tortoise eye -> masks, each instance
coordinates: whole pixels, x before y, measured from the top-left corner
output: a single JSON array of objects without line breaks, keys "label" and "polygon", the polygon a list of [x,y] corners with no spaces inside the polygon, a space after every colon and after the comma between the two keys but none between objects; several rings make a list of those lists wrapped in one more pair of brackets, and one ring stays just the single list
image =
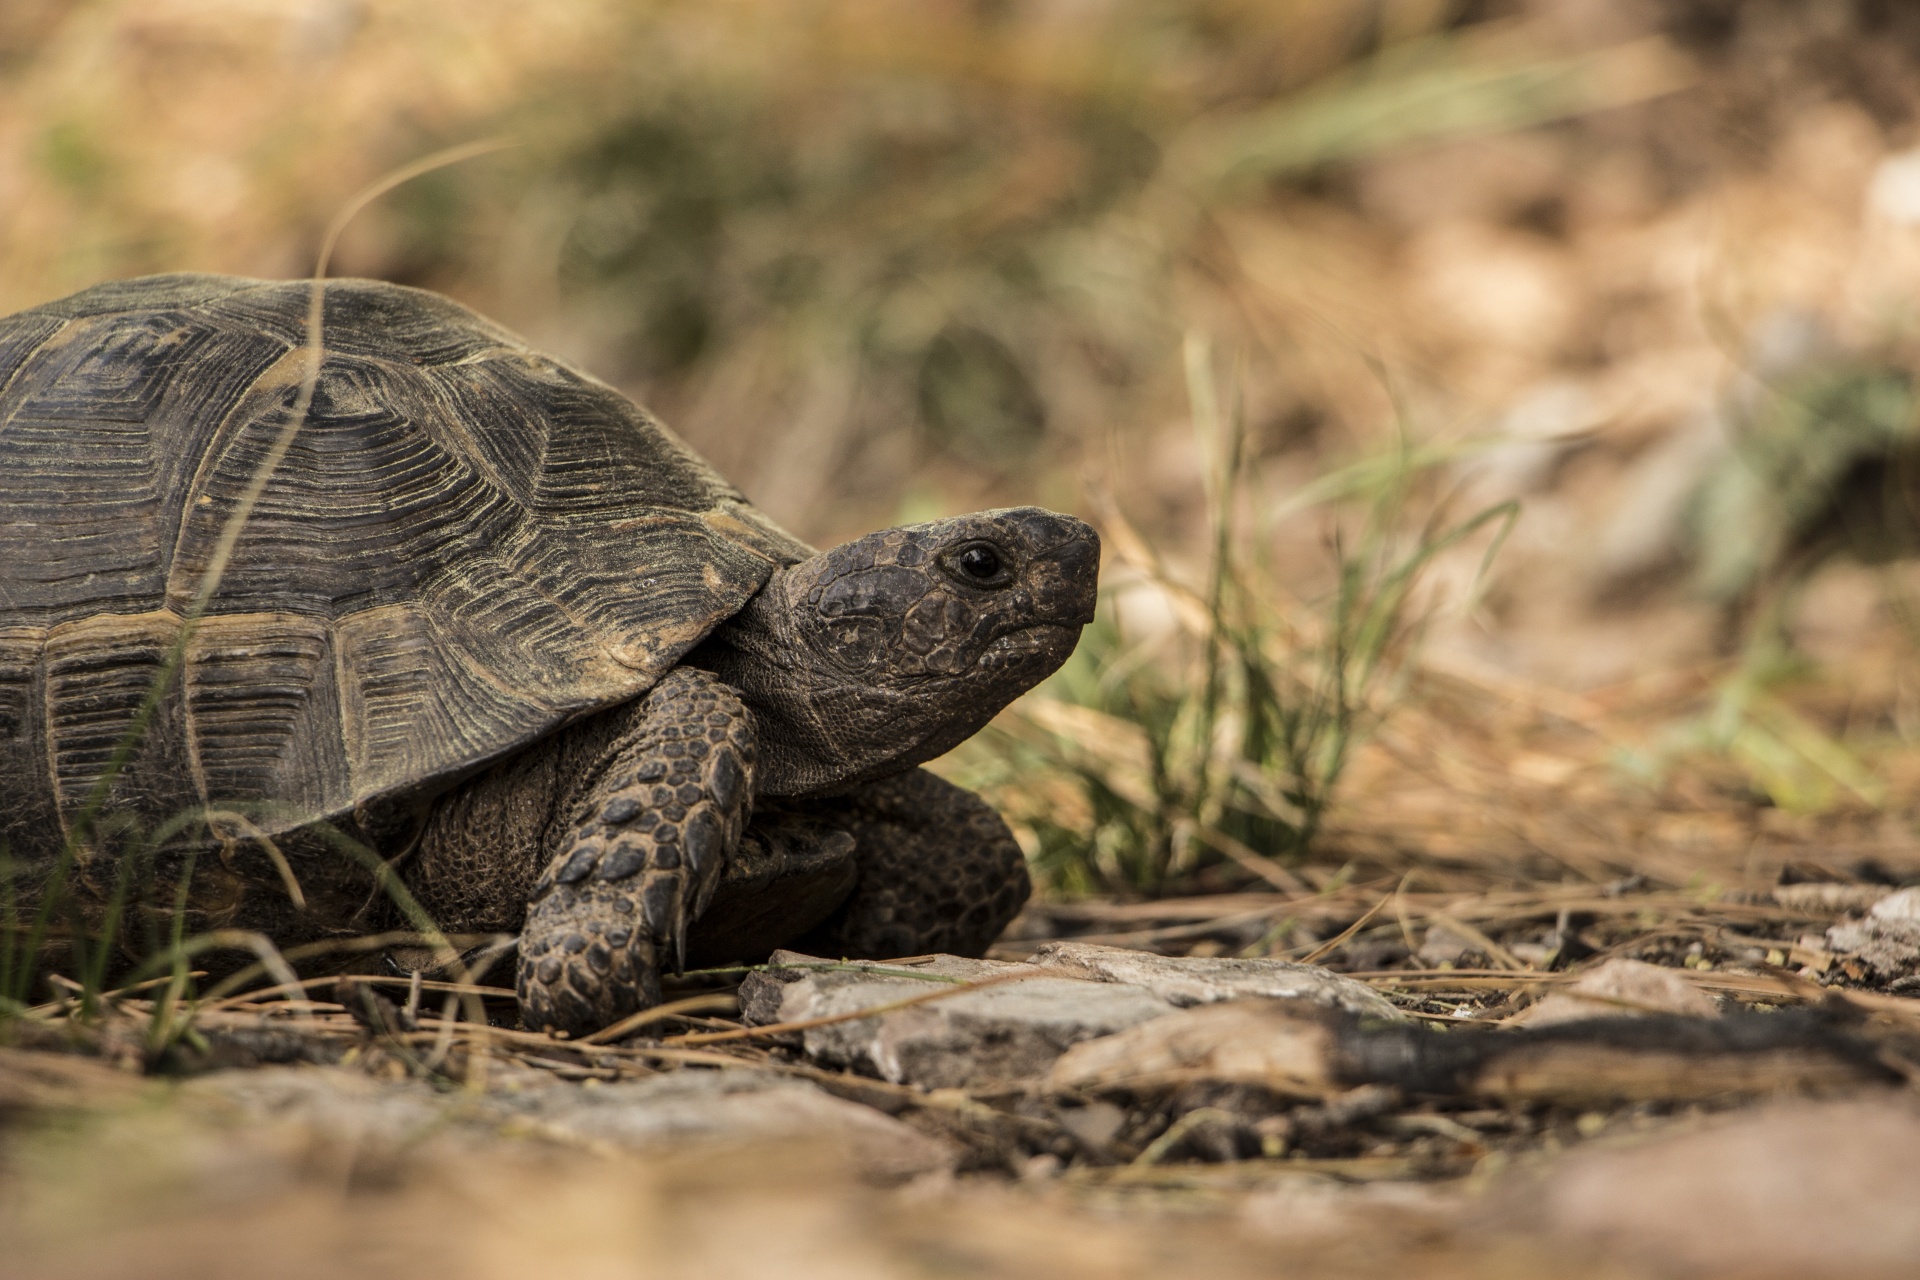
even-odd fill
[{"label": "tortoise eye", "polygon": [[994,587],[1004,585],[1011,579],[1004,554],[991,543],[978,541],[965,544],[952,553],[947,561],[950,570],[957,579],[969,585],[981,587]]}]

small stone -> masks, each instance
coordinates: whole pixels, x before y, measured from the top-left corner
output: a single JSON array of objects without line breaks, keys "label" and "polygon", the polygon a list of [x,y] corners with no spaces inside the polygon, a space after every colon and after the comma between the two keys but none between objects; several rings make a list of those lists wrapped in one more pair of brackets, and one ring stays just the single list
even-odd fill
[{"label": "small stone", "polygon": [[1876,902],[1864,918],[1833,925],[1822,938],[1812,938],[1813,944],[1844,957],[1863,973],[1868,972],[1883,985],[1920,972],[1920,888],[1908,888],[1886,895]]},{"label": "small stone", "polygon": [[1303,1001],[1258,999],[1217,1003],[1190,1008],[1107,1037],[1076,1045],[1053,1063],[1047,1081],[1055,1090],[1130,1090],[1198,1080],[1214,1083],[1255,1085],[1280,1094],[1316,1099],[1336,1087],[1331,1066],[1336,1035],[1324,1012]]},{"label": "small stone", "polygon": [[1482,943],[1450,927],[1443,921],[1430,925],[1416,956],[1422,963],[1437,968],[1467,967],[1462,963],[1471,958],[1483,956]]},{"label": "small stone", "polygon": [[1902,921],[1920,924],[1920,887],[1911,887],[1892,893],[1875,903],[1869,913],[1873,918],[1884,921]]},{"label": "small stone", "polygon": [[1027,1158],[1020,1163],[1019,1179],[1026,1182],[1046,1181],[1058,1176],[1063,1166],[1061,1159],[1057,1156],[1050,1153],[1043,1152]]},{"label": "small stone", "polygon": [[1106,1149],[1120,1133],[1127,1121],[1127,1112],[1110,1102],[1096,1100],[1083,1106],[1059,1109],[1055,1115],[1055,1120],[1088,1147],[1097,1151]]}]

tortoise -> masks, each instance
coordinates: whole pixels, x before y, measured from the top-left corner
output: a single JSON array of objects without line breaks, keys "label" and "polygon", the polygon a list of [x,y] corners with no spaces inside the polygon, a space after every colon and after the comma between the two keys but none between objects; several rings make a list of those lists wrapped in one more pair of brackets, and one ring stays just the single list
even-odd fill
[{"label": "tortoise", "polygon": [[[64,859],[75,897],[102,919],[118,884],[148,884],[143,927],[259,929],[285,947],[406,924],[390,899],[410,897],[449,934],[518,933],[517,996],[526,1026],[579,1035],[659,1001],[661,975],[696,961],[749,958],[800,938],[844,956],[983,951],[1028,896],[1025,864],[1003,821],[980,798],[921,769],[1065,661],[1094,607],[1100,543],[1084,522],[1029,506],[894,527],[818,553],[761,513],[666,427],[625,396],[440,295],[374,280],[280,281],[176,273],[105,284],[0,321],[0,843],[41,896]],[[313,288],[324,288],[324,360],[307,392],[306,318]],[[258,497],[224,555],[221,538],[253,484]]]}]

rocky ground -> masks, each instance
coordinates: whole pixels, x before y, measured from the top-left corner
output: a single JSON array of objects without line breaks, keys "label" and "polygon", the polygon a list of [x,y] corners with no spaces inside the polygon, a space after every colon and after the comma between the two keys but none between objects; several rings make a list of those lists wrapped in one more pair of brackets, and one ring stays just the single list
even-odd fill
[{"label": "rocky ground", "polygon": [[[1792,1276],[1910,1274],[1916,1264],[1920,1077],[1920,890],[1835,880],[1749,891],[1680,891],[1643,882],[1454,895],[1371,885],[1036,908],[987,961],[928,955],[872,964],[778,952],[764,968],[689,976],[659,1011],[581,1043],[511,1029],[511,993],[481,981],[320,980],[204,1004],[167,1049],[156,1052],[154,990],[126,992],[94,1020],[43,1005],[0,1052],[0,1212],[12,1276],[243,1275],[523,1274],[564,1268],[598,1275],[1115,1276],[1390,1273]],[[1203,954],[1284,917],[1325,933],[1307,962]]]}]

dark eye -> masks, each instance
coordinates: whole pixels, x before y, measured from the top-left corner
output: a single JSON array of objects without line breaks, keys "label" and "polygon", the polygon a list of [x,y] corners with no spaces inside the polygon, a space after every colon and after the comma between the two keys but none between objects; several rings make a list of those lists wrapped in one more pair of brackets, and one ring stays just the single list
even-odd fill
[{"label": "dark eye", "polygon": [[971,585],[982,586],[1001,586],[1008,578],[1005,559],[1000,551],[989,543],[975,542],[962,547],[952,554],[949,563],[959,579]]},{"label": "dark eye", "polygon": [[959,565],[968,576],[984,581],[997,576],[1002,565],[998,555],[992,548],[978,544],[962,551],[958,559]]}]

